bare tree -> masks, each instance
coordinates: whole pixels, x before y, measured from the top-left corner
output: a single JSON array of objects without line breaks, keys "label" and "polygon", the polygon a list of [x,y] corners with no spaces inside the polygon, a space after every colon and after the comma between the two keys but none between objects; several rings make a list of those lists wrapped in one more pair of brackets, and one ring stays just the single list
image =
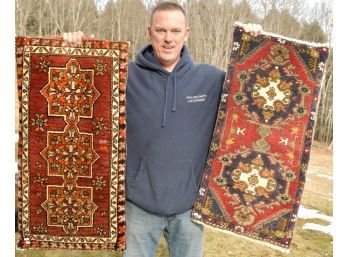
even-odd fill
[{"label": "bare tree", "polygon": [[16,25],[16,33],[20,35],[26,35],[27,33],[27,26],[28,20],[30,16],[32,9],[32,0],[16,0]]}]

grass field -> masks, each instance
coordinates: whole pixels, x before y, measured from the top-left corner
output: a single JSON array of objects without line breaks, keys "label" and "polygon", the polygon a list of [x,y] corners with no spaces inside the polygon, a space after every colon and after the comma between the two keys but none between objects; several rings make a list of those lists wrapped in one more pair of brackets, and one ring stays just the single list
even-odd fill
[{"label": "grass field", "polygon": [[[308,219],[301,219],[300,217],[297,221],[290,254],[284,254],[262,245],[254,243],[220,232],[206,228],[205,233],[205,244],[204,257],[230,257],[234,256],[243,257],[310,257],[333,256],[332,236],[319,231],[302,229],[302,226],[306,223],[314,223],[325,226],[330,224],[328,222],[318,218]],[[314,209],[325,215],[332,216],[332,209],[333,205],[332,198],[332,163],[332,152],[328,150],[320,143],[314,142],[311,154],[311,158],[307,174],[307,180],[302,200],[302,205],[307,208]],[[16,249],[16,257],[120,257],[120,255],[114,252],[105,250],[93,251],[52,250],[20,250]],[[155,257],[169,257],[164,240],[162,237]]]}]

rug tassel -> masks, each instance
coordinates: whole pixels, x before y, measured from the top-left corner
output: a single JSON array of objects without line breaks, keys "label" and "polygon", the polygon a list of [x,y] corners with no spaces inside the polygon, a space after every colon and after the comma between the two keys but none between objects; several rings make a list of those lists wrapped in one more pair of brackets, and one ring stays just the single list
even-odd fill
[{"label": "rug tassel", "polygon": [[[281,35],[269,32],[262,31],[260,34],[264,35],[269,36],[280,38],[284,40],[286,40],[299,43],[300,44],[306,44],[315,47],[329,47],[330,45],[330,43],[322,43],[310,42],[297,39],[293,38],[291,38]],[[236,26],[242,27],[244,28],[246,24],[237,21],[233,24]]]},{"label": "rug tassel", "polygon": [[242,235],[236,233],[231,231],[222,230],[218,228],[211,225],[205,223],[201,221],[197,220],[191,218],[192,221],[199,224],[203,225],[217,231],[221,232],[234,236],[238,238],[242,238],[255,243],[260,244],[281,252],[288,254],[290,253],[290,249],[282,248],[284,247],[279,246],[266,242],[255,239]]}]

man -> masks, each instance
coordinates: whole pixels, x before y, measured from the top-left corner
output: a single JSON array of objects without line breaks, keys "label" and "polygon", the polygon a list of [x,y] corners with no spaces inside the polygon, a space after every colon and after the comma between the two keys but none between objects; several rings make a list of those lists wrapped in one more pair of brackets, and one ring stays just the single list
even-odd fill
[{"label": "man", "polygon": [[[191,221],[190,214],[198,192],[198,188],[203,172],[216,117],[220,94],[225,76],[225,72],[207,64],[194,64],[185,43],[190,33],[185,10],[178,4],[170,2],[163,2],[156,6],[152,12],[148,33],[151,43],[138,52],[135,62],[129,62],[127,93],[127,131],[126,220],[127,224],[126,237],[126,251],[123,257],[154,257],[160,236],[163,233],[168,245],[170,257],[201,257],[203,253],[203,226]],[[64,34],[64,39],[71,44],[79,43],[83,36],[82,32]],[[261,26],[250,25],[246,28],[256,33],[261,30]]]}]

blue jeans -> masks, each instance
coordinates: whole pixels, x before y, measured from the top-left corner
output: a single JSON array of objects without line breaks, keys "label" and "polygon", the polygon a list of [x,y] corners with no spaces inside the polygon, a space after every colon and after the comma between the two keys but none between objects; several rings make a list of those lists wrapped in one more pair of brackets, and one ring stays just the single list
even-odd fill
[{"label": "blue jeans", "polygon": [[166,239],[170,256],[171,257],[202,257],[203,253],[203,234],[204,230],[202,225],[193,222],[190,218],[191,210],[185,212],[180,214],[169,216],[160,216],[146,212],[130,202],[127,201],[126,206],[126,220],[127,224],[126,235],[126,250],[122,257],[155,257],[158,242],[162,233]]}]

